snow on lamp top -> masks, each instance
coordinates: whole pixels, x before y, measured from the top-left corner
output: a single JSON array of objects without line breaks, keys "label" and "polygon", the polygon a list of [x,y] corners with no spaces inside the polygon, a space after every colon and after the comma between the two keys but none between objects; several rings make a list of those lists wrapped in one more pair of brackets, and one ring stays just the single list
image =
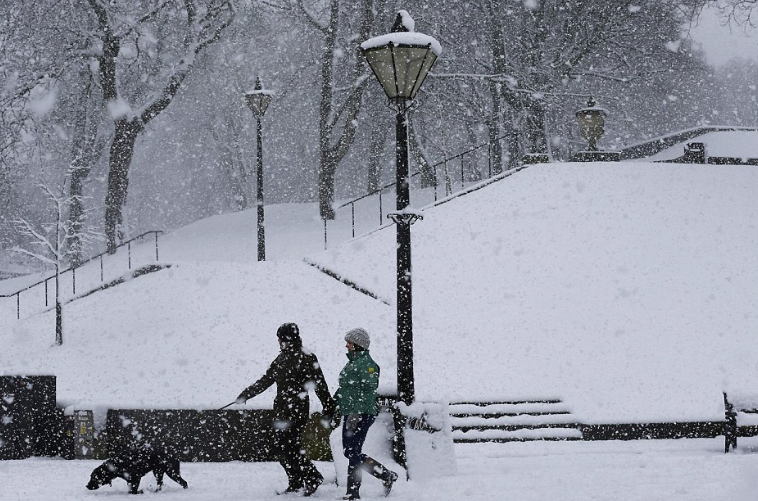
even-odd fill
[{"label": "snow on lamp top", "polygon": [[256,81],[254,89],[245,93],[245,98],[248,105],[251,110],[256,117],[262,117],[264,114],[271,100],[275,93],[270,90],[263,90],[260,78],[256,78]]},{"label": "snow on lamp top", "polygon": [[575,115],[578,117],[581,114],[591,113],[596,112],[600,113],[604,116],[608,114],[608,110],[602,107],[598,106],[596,101],[591,97],[587,100],[587,106],[578,110]]},{"label": "snow on lamp top", "polygon": [[430,36],[415,32],[415,23],[409,14],[402,9],[397,15],[395,22],[390,33],[369,39],[361,44],[363,54],[389,99],[398,104],[413,100],[420,87],[442,50],[438,41]]},{"label": "snow on lamp top", "polygon": [[402,45],[421,46],[429,46],[437,57],[442,54],[442,48],[439,42],[434,38],[425,34],[415,32],[415,22],[405,9],[398,11],[396,20],[391,33],[371,38],[365,41],[361,45],[361,49],[366,50],[385,46],[391,43],[396,46]]}]

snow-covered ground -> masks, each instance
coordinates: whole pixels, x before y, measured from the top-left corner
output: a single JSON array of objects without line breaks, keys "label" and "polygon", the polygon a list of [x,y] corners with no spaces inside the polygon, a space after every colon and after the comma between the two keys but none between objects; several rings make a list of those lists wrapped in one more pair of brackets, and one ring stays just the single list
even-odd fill
[{"label": "snow-covered ground", "polygon": [[[755,202],[758,170],[749,167],[628,163],[539,164],[470,194],[429,209],[413,228],[415,365],[417,397],[426,401],[561,397],[584,422],[615,422],[723,419],[722,391],[758,393],[758,348],[753,340],[758,328],[758,206]],[[382,367],[381,390],[395,390],[395,232],[391,225],[343,244],[331,243],[326,251],[315,205],[267,206],[269,262],[255,263],[255,211],[212,217],[160,237],[160,261],[172,267],[71,302],[64,309],[64,345],[54,347],[54,314],[26,312],[16,321],[14,299],[0,304],[0,374],[57,374],[59,403],[103,415],[107,407],[214,408],[226,404],[261,374],[277,352],[275,328],[285,321],[299,322],[305,343],[318,354],[331,389],[344,362],[344,331],[360,325],[372,333],[372,354]],[[459,473],[427,484],[415,481],[397,486],[398,499],[754,499],[758,462],[752,454],[724,455],[721,439],[704,440],[455,446]],[[89,494],[82,487],[95,463],[35,459],[0,463],[0,499],[73,499],[127,492],[124,486]],[[167,499],[269,499],[284,482],[276,464],[186,464],[190,491],[161,493]],[[330,269],[378,295],[376,300],[345,286],[302,261],[301,256]],[[133,259],[154,260],[154,242],[134,249]],[[273,390],[247,403],[251,406],[270,406]],[[326,486],[318,497],[333,499],[338,488]],[[365,493],[368,500],[380,492],[368,482]]]},{"label": "snow-covered ground", "polygon": [[[750,391],[758,377],[758,346],[752,341],[758,328],[758,205],[755,200],[758,172],[754,167],[631,163],[539,164],[475,192],[425,211],[425,218],[413,226],[415,368],[417,393],[420,400],[500,399],[561,397],[584,422],[629,422],[724,419],[721,392]],[[305,343],[318,354],[332,388],[344,361],[342,333],[359,324],[373,333],[372,352],[382,367],[382,391],[395,390],[395,230],[390,226],[323,251],[323,229],[314,221],[315,207],[281,206],[271,211],[272,260],[256,263],[254,211],[209,218],[161,237],[160,260],[172,267],[75,301],[64,308],[64,345],[55,348],[52,311],[16,321],[12,299],[0,307],[3,374],[56,374],[60,403],[98,411],[110,407],[214,408],[226,404],[261,373],[278,352],[274,332],[283,321],[300,323]],[[294,258],[298,252],[378,295],[379,300],[363,295]],[[269,405],[273,390],[251,404]],[[147,241],[143,248],[154,253],[154,243]]]},{"label": "snow-covered ground", "polygon": [[[537,501],[753,501],[758,491],[758,454],[722,454],[723,444],[713,440],[553,443],[542,442],[502,444],[459,445],[455,447],[458,469],[457,475],[425,481],[398,482],[389,498],[382,497],[379,482],[367,477],[361,491],[362,499],[406,501],[500,501],[504,500]],[[278,496],[274,493],[287,485],[278,463],[226,463],[182,463],[182,474],[190,486],[186,491],[167,478],[162,492],[154,494],[155,482],[150,474],[143,480],[144,498],[165,501],[283,501],[300,498],[295,495]],[[80,501],[90,499],[119,499],[128,497],[126,483],[120,480],[97,491],[87,491],[84,487],[98,461],[72,461],[41,459],[0,462],[0,501]],[[345,488],[328,483],[321,486],[312,499],[332,500],[341,498]],[[336,477],[331,463],[317,463],[329,482]]]}]

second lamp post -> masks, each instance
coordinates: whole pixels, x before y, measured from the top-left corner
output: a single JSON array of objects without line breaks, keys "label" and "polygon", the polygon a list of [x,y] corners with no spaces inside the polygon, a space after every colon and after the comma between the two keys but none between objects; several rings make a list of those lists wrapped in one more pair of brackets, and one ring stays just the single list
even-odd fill
[{"label": "second lamp post", "polygon": [[422,216],[410,208],[407,114],[415,96],[441,51],[440,45],[434,38],[414,31],[414,21],[406,11],[400,10],[390,33],[370,39],[361,44],[362,52],[390,101],[397,111],[396,138],[396,212],[387,215],[396,223],[397,231],[397,383],[399,399],[408,404],[412,403],[415,397],[413,361],[412,305],[411,244],[410,225]]},{"label": "second lamp post", "polygon": [[260,78],[256,78],[254,90],[245,93],[245,97],[247,104],[256,118],[257,124],[257,156],[256,177],[257,231],[257,241],[258,261],[265,261],[265,239],[264,216],[263,181],[262,140],[262,130],[261,121],[272,98],[273,93],[271,91],[262,89]]}]

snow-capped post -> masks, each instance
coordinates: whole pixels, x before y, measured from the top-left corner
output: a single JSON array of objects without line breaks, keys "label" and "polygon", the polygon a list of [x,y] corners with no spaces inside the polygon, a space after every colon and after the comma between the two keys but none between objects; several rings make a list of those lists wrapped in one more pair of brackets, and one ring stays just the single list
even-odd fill
[{"label": "snow-capped post", "polygon": [[441,52],[441,45],[432,37],[415,31],[415,23],[407,11],[400,9],[390,33],[369,39],[361,44],[362,53],[385,92],[391,105],[397,110],[396,139],[396,212],[388,215],[396,224],[397,230],[397,377],[398,399],[410,405],[415,397],[413,363],[411,250],[411,226],[421,215],[410,207],[407,114],[418,91]]},{"label": "snow-capped post", "polygon": [[262,140],[262,131],[261,120],[265,113],[272,99],[274,92],[262,89],[261,79],[257,76],[254,89],[245,93],[245,98],[246,102],[256,119],[257,125],[257,156],[256,177],[257,231],[257,239],[258,261],[265,261],[265,239],[264,216],[263,181]]}]

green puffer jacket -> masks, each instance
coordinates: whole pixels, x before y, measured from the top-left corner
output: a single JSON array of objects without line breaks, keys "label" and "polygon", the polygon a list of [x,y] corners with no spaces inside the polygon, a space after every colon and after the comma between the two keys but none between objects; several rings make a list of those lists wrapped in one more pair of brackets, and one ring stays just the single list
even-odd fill
[{"label": "green puffer jacket", "polygon": [[354,414],[362,414],[377,415],[377,391],[379,382],[380,368],[371,357],[368,351],[357,351],[347,352],[349,362],[341,371],[339,377],[339,387],[334,397],[339,408],[339,412],[343,416]]}]

